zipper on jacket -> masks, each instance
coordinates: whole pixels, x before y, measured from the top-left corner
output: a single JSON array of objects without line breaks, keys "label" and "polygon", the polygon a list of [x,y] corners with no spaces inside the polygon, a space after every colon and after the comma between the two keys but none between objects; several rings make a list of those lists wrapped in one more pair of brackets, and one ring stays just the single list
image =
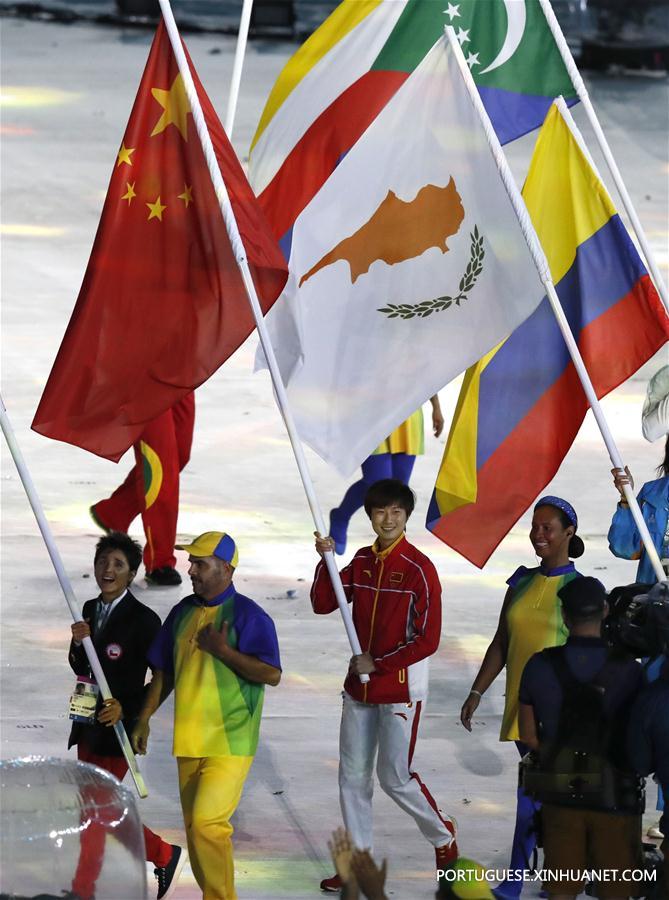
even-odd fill
[{"label": "zipper on jacket", "polygon": [[[371,655],[371,647],[373,635],[373,631],[381,583],[384,567],[384,561],[381,559],[379,575],[377,580],[376,589],[373,607],[370,625],[370,630],[367,650]],[[363,702],[367,702],[367,694],[369,682],[368,682],[363,685]],[[376,563],[379,564],[378,558]]]},{"label": "zipper on jacket", "polygon": [[548,576],[544,576],[544,581],[539,590],[537,594],[537,597],[533,605],[533,609],[539,609],[542,605],[547,585],[548,585]]}]

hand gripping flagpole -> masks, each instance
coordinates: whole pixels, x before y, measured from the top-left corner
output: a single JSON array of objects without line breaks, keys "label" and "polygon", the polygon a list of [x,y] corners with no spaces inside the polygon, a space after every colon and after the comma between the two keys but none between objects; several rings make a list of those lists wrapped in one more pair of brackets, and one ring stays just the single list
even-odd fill
[{"label": "hand gripping flagpole", "polygon": [[577,94],[583,105],[624,206],[640,245],[653,280],[667,312],[669,312],[669,303],[667,290],[641,224],[596,113],[592,104],[585,84],[579,71],[549,0],[539,0],[547,22]]},{"label": "hand gripping flagpole", "polygon": [[[479,116],[505,188],[510,199],[557,321],[614,467],[624,470],[623,461],[609,428],[585,365],[553,284],[548,263],[520,192],[514,179],[498,138],[491,123],[466,62],[453,28],[447,25],[446,33],[473,105]],[[627,484],[624,489],[626,499],[658,581],[665,581],[667,578],[631,486]]]},{"label": "hand gripping flagpole", "polygon": [[[185,88],[194,122],[200,140],[231,244],[244,284],[272,380],[278,405],[286,427],[306,496],[317,531],[326,535],[326,527],[300,440],[258,298],[235,217],[214,150],[170,5],[168,0],[159,0],[169,38]],[[353,655],[360,655],[362,651],[332,550],[324,553],[324,560],[330,576]],[[369,675],[360,675],[360,680],[364,683],[369,681]]]},{"label": "hand gripping flagpole", "polygon": [[243,0],[243,5],[240,22],[229,95],[225,123],[225,129],[228,139],[231,141],[239,93],[241,79],[253,3],[253,0]]},{"label": "hand gripping flagpole", "polygon": [[[70,581],[65,569],[40,500],[16,438],[3,401],[0,395],[0,424],[7,444],[15,464],[49,554],[74,622],[82,621],[82,615]],[[145,799],[148,795],[145,783],[137,764],[129,739],[120,720],[113,727],[139,796]],[[92,671],[104,700],[112,699],[112,694],[90,637],[85,637],[82,643]]]}]

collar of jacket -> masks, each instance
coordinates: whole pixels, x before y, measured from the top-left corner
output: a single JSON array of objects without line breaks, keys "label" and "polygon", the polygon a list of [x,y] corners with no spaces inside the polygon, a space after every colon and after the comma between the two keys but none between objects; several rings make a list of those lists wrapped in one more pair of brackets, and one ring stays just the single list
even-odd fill
[{"label": "collar of jacket", "polygon": [[210,600],[206,600],[198,595],[194,594],[187,598],[190,601],[196,605],[206,607],[216,606],[220,605],[237,592],[232,583],[221,593]]},{"label": "collar of jacket", "polygon": [[546,577],[554,577],[575,572],[575,566],[572,560],[567,563],[568,564],[552,568],[544,567],[542,563],[539,567],[540,574]]},{"label": "collar of jacket", "polygon": [[404,533],[392,544],[383,550],[379,550],[378,537],[371,548],[372,552],[377,560],[384,561],[399,547],[406,541],[406,536]]},{"label": "collar of jacket", "polygon": [[645,483],[642,487],[640,494],[643,494],[643,502],[656,508],[663,506],[669,501],[669,476],[664,476],[653,481]]}]

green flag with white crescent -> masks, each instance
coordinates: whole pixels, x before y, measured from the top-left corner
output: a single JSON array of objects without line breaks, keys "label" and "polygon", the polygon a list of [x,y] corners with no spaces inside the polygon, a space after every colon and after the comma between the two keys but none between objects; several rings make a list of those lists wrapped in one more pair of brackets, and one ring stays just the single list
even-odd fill
[{"label": "green flag with white crescent", "polygon": [[502,145],[540,126],[554,98],[562,94],[569,106],[577,101],[576,93],[538,0],[367,0],[345,0],[287,63],[269,96],[250,150],[250,180],[264,211],[288,258],[293,223],[351,147],[427,54],[448,24],[453,26],[491,121]]}]

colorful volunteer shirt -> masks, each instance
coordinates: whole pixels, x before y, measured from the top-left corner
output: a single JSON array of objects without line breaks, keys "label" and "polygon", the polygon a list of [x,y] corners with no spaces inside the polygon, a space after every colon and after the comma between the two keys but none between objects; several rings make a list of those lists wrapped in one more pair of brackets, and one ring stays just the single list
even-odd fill
[{"label": "colorful volunteer shirt", "polygon": [[175,692],[173,754],[178,757],[253,756],[257,746],[264,694],[264,685],[247,681],[209,653],[198,648],[196,637],[200,630],[210,624],[219,629],[226,620],[229,626],[228,639],[232,647],[277,668],[281,668],[277,636],[273,620],[254,601],[238,593],[232,584],[212,601],[205,601],[195,595],[187,596],[171,610],[149,651],[148,657],[152,667],[173,675]]},{"label": "colorful volunteer shirt", "polygon": [[391,453],[404,453],[410,455],[420,455],[424,453],[424,426],[422,409],[418,409],[392,432],[374,451],[373,455]]},{"label": "colorful volunteer shirt", "polygon": [[499,740],[519,740],[518,719],[519,689],[522,672],[531,656],[545,648],[564,644],[569,634],[562,620],[561,607],[557,592],[565,584],[581,575],[570,561],[567,565],[551,569],[519,567],[506,582],[513,591],[512,598],[506,612],[508,639],[506,666],[506,684],[505,707]]}]

